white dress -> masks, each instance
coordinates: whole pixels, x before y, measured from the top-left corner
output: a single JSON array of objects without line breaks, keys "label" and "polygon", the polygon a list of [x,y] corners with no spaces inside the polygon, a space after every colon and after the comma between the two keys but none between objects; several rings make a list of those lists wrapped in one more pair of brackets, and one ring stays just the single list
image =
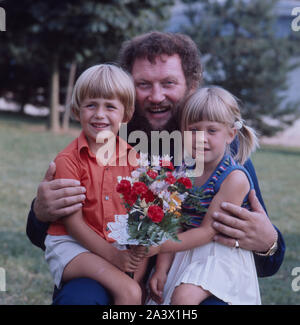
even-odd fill
[{"label": "white dress", "polygon": [[[252,252],[242,249],[230,248],[214,242],[189,250],[176,253],[173,263],[169,272],[163,295],[163,305],[169,305],[175,287],[183,283],[190,283],[201,287],[220,299],[229,304],[238,305],[257,305],[261,303],[258,281]],[[156,304],[153,300],[149,300],[147,304]]]},{"label": "white dress", "polygon": [[[182,283],[187,283],[199,286],[208,291],[213,295],[229,304],[238,305],[257,305],[261,303],[257,274],[254,259],[252,252],[239,248],[232,248],[214,242],[189,250],[176,253],[164,288],[163,299],[163,305],[169,305],[174,289]],[[252,182],[247,172],[243,168],[235,163],[232,158],[228,156],[224,156],[218,167],[207,182],[201,188],[205,193],[210,195],[210,202],[220,187],[220,185],[231,171],[238,169],[244,170],[248,177],[252,188]],[[195,227],[201,223],[201,218],[196,216],[195,219]],[[206,197],[204,205],[208,207],[210,203]],[[149,299],[146,304],[156,304],[153,300]],[[246,197],[244,206],[248,205]]]}]

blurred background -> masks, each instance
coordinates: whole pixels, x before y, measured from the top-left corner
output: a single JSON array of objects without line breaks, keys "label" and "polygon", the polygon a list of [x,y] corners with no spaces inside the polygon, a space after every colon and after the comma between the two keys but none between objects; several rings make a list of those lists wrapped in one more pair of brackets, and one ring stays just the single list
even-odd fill
[{"label": "blurred background", "polygon": [[273,222],[283,233],[287,247],[284,263],[278,273],[270,278],[260,279],[261,292],[263,304],[300,304],[300,292],[290,286],[295,278],[291,270],[300,266],[300,210],[299,206],[300,160],[300,32],[292,30],[292,21],[297,17],[292,15],[293,8],[300,7],[300,1],[251,0],[122,0],[74,0],[70,1],[48,0],[41,1],[27,0],[0,0],[0,40],[0,268],[5,271],[5,291],[0,287],[0,304],[50,304],[53,286],[42,252],[31,244],[25,234],[27,216],[38,185],[51,161],[79,132],[79,125],[71,120],[67,106],[75,80],[82,71],[92,65],[105,62],[116,62],[121,43],[136,35],[153,30],[180,32],[190,35],[200,49],[204,66],[204,83],[222,86],[230,91],[241,100],[243,117],[259,132],[262,147],[252,156],[269,215]]}]

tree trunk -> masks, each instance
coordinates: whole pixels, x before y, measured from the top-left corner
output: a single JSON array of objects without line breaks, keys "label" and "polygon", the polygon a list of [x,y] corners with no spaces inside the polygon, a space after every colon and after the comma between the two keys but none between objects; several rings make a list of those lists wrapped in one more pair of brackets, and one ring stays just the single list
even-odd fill
[{"label": "tree trunk", "polygon": [[64,132],[68,131],[69,127],[70,113],[70,105],[69,105],[71,100],[72,92],[73,87],[75,79],[77,65],[75,61],[74,60],[71,64],[69,72],[68,83],[66,97],[65,107],[65,111],[63,119],[63,130]]},{"label": "tree trunk", "polygon": [[51,79],[50,88],[51,86],[50,97],[50,130],[55,133],[58,133],[60,129],[59,116],[59,63],[58,56],[54,56],[52,63]]}]

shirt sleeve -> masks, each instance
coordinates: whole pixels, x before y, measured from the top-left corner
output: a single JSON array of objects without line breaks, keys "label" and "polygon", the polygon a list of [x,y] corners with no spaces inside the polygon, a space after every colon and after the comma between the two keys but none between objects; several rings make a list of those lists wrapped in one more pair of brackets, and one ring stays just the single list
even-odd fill
[{"label": "shirt sleeve", "polygon": [[44,243],[48,228],[50,224],[51,223],[39,221],[36,217],[34,212],[33,209],[34,200],[33,199],[31,206],[31,208],[28,215],[26,229],[26,233],[31,242],[36,246],[42,249],[43,250],[45,250],[45,247]]},{"label": "shirt sleeve", "polygon": [[[45,250],[44,242],[50,223],[46,222],[42,222],[37,219],[33,210],[34,199],[31,205],[31,208],[28,215],[26,229],[26,233],[31,242],[35,245],[43,250]],[[75,179],[80,180],[80,164],[77,162],[75,157],[71,157],[71,155],[65,154],[59,154],[55,160],[56,166],[56,170],[55,179],[63,178],[68,179]]]},{"label": "shirt sleeve", "polygon": [[81,175],[80,177],[81,172],[80,165],[76,158],[68,154],[59,154],[55,159],[56,168],[55,179],[62,179],[60,178],[69,179],[75,179],[80,181]]},{"label": "shirt sleeve", "polygon": [[[278,234],[278,248],[273,256],[261,256],[254,254],[254,258],[256,266],[257,273],[259,277],[264,277],[271,276],[276,273],[279,269],[283,261],[285,252],[285,243],[282,235],[278,229],[274,226]],[[260,190],[258,181],[254,167],[250,159],[248,159],[244,166],[249,173],[253,182],[255,191],[258,198],[265,211],[267,212]]]}]

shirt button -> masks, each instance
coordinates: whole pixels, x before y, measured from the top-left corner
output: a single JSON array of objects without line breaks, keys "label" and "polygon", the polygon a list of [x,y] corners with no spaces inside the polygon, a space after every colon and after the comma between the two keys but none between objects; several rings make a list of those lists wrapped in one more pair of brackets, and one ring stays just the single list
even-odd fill
[{"label": "shirt button", "polygon": [[105,196],[105,200],[108,201],[109,200],[109,196]]}]

